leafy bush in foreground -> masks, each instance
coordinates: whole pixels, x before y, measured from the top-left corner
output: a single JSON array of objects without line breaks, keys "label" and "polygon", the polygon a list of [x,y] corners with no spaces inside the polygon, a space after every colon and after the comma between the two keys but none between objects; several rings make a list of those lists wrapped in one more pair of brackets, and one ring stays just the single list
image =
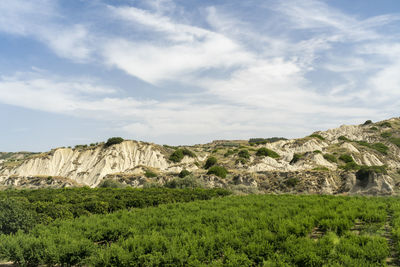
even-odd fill
[{"label": "leafy bush in foreground", "polygon": [[[375,225],[379,228],[386,222],[388,211],[394,214],[394,220],[398,219],[400,208],[400,201],[396,199],[355,197],[268,195],[252,195],[243,197],[239,196],[187,203],[166,204],[156,208],[136,209],[129,211],[120,211],[113,214],[84,217],[69,221],[60,221],[48,226],[37,226],[29,235],[19,232],[15,235],[7,236],[0,236],[0,258],[13,261],[23,266],[34,265],[141,266],[332,266],[384,266],[390,250],[387,240],[378,234],[362,233],[357,234],[352,232],[355,222],[362,220],[367,225]],[[318,238],[312,238],[312,232],[317,228],[324,233]],[[398,222],[394,221],[394,230],[398,230]]]},{"label": "leafy bush in foreground", "polygon": [[20,230],[26,231],[30,229],[35,225],[40,223],[47,224],[52,222],[57,219],[69,219],[79,217],[85,215],[100,214],[104,214],[123,209],[137,208],[141,208],[149,206],[156,206],[163,203],[180,202],[191,201],[197,199],[209,199],[215,196],[221,196],[230,194],[228,191],[220,189],[205,190],[201,189],[187,190],[173,190],[165,188],[139,189],[128,188],[124,189],[110,188],[98,188],[94,189],[86,188],[56,189],[24,190],[20,190],[0,191],[0,233],[14,233]]}]

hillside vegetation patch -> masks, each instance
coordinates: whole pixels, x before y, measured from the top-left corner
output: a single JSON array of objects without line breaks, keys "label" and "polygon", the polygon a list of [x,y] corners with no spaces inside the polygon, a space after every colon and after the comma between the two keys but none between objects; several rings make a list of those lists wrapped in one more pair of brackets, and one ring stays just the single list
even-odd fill
[{"label": "hillside vegetation patch", "polygon": [[261,156],[275,158],[275,159],[280,157],[279,154],[274,151],[264,147],[259,149],[258,149],[256,153],[256,156]]},{"label": "hillside vegetation patch", "polygon": [[186,156],[194,158],[196,157],[196,154],[192,151],[186,148],[181,148],[177,149],[170,155],[169,160],[173,161],[173,162],[177,163],[181,162],[182,158],[183,160],[184,156]]},{"label": "hillside vegetation patch", "polygon": [[325,140],[325,138],[319,134],[312,134],[308,137],[320,139],[321,140]]},{"label": "hillside vegetation patch", "polygon": [[323,155],[324,159],[325,159],[330,162],[333,163],[337,163],[337,159],[334,155],[330,154],[325,154]]},{"label": "hillside vegetation patch", "polygon": [[204,166],[205,169],[209,169],[211,167],[217,164],[217,158],[213,157],[209,157],[206,162]]},{"label": "hillside vegetation patch", "polygon": [[119,137],[113,137],[109,138],[105,144],[105,147],[109,147],[113,145],[122,143],[124,140],[123,138]]},{"label": "hillside vegetation patch", "polygon": [[211,167],[210,167],[207,173],[208,175],[213,174],[217,176],[222,178],[226,178],[228,172],[226,168],[225,168],[221,166],[215,165]]}]

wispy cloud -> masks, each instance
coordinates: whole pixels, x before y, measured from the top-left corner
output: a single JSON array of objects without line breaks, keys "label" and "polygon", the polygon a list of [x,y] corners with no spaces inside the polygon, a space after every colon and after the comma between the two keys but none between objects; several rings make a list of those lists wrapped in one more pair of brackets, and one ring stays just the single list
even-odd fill
[{"label": "wispy cloud", "polygon": [[[0,31],[40,41],[60,57],[86,64],[96,64],[105,70],[119,70],[150,84],[160,90],[171,91],[172,98],[158,101],[156,96],[145,98],[135,94],[135,88],[124,86],[113,88],[102,85],[102,77],[91,80],[39,72],[32,74],[0,77],[0,102],[34,109],[104,120],[113,127],[143,136],[179,135],[233,138],[260,135],[284,135],[288,132],[299,135],[323,127],[331,127],[343,122],[353,122],[367,118],[381,118],[393,115],[400,104],[400,81],[397,74],[400,69],[400,49],[398,37],[389,34],[382,29],[397,22],[400,16],[389,14],[362,18],[329,6],[328,2],[312,0],[260,2],[251,7],[266,14],[249,21],[225,5],[201,7],[195,18],[182,6],[171,0],[142,1],[140,6],[95,4],[97,15],[115,28],[98,29],[95,23],[74,22],[63,15],[56,1],[40,0],[33,4],[17,0],[9,4],[0,3],[0,11],[6,15],[0,17]],[[183,93],[172,93],[174,86],[188,89]],[[99,19],[88,17],[86,21]]]},{"label": "wispy cloud", "polygon": [[58,56],[70,59],[76,61],[84,61],[88,59],[90,54],[90,38],[87,30],[84,25],[69,23],[66,24],[58,10],[57,1],[44,0],[30,1],[15,0],[10,2],[1,1],[0,6],[0,11],[2,15],[0,17],[0,31],[25,37],[32,37],[46,45],[55,52]]}]

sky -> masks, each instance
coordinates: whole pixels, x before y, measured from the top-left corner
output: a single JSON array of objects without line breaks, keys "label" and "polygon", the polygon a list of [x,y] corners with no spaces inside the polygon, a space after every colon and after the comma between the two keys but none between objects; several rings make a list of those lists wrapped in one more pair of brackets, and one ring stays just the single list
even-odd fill
[{"label": "sky", "polygon": [[221,139],[242,139],[279,136],[290,138],[305,136],[317,130],[324,130],[344,124],[359,124],[369,119],[376,121],[399,116],[400,104],[400,1],[396,0],[213,0],[31,0],[0,1],[0,119],[3,123],[0,129],[0,151],[44,151],[52,148],[103,141],[113,136],[162,144],[183,145],[203,143]]}]

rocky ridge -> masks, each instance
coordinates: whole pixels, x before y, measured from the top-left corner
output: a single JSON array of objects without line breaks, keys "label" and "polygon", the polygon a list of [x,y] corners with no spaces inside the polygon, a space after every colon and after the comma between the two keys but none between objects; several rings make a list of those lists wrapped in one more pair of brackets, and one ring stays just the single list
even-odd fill
[{"label": "rocky ridge", "polygon": [[[106,180],[113,180],[121,184],[137,187],[166,185],[185,186],[194,182],[198,185],[208,187],[224,187],[243,192],[306,193],[315,193],[334,194],[338,193],[355,194],[390,194],[397,193],[400,176],[400,118],[395,118],[374,123],[368,121],[361,125],[344,125],[339,128],[316,132],[307,137],[289,140],[270,139],[238,140],[221,140],[206,144],[180,147],[162,146],[150,143],[134,141],[127,141],[107,147],[103,143],[89,146],[78,146],[74,148],[57,148],[45,153],[37,154],[21,153],[17,154],[7,153],[0,153],[0,187],[59,187],[83,185],[94,187]],[[225,167],[229,172],[225,179],[208,173],[204,166],[208,157],[215,157],[219,166]],[[170,156],[177,150],[190,151],[176,161]],[[180,179],[177,174],[186,169],[192,174]],[[275,152],[276,156],[259,153],[260,148]]]}]

